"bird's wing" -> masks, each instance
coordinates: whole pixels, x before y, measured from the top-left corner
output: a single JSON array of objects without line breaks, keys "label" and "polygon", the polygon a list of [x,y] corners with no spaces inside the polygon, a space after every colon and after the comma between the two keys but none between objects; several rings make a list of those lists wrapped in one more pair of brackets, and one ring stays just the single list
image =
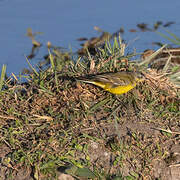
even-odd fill
[{"label": "bird's wing", "polygon": [[107,84],[112,85],[112,87],[123,86],[125,86],[131,83],[132,79],[131,75],[126,73],[107,73],[109,74],[96,75],[92,80],[99,82],[101,82]]}]

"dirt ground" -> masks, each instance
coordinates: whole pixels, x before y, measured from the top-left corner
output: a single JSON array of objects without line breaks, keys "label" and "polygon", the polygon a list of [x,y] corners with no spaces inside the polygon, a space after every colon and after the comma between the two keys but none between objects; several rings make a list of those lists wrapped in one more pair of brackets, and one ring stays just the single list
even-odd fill
[{"label": "dirt ground", "polygon": [[[88,150],[90,158],[91,163],[106,170],[111,174],[115,174],[119,171],[122,172],[123,176],[127,176],[138,169],[140,170],[139,173],[143,172],[141,179],[149,179],[174,180],[180,180],[180,142],[179,135],[175,134],[172,134],[171,138],[162,135],[161,131],[157,129],[157,125],[150,123],[146,122],[142,119],[131,117],[133,118],[123,119],[119,125],[115,127],[113,122],[109,123],[100,122],[100,123],[96,125],[96,128],[90,127],[82,130],[82,132],[87,133],[92,135],[98,133],[95,131],[100,131],[99,133],[103,136],[107,137],[106,143],[103,141],[94,142],[93,140],[88,142]],[[0,167],[0,178],[3,180],[7,179],[11,179],[11,177],[8,177],[10,171],[12,174],[12,179],[21,180],[30,180],[36,179],[34,176],[34,171],[33,167],[16,167],[12,165],[7,162],[6,156],[13,151],[12,149],[7,146],[9,145],[5,143],[0,146],[0,156],[1,160]],[[120,141],[125,145],[126,144],[128,146],[123,148],[124,153],[128,156],[123,160],[123,166],[118,165],[116,166],[112,166],[112,162],[114,161],[117,156],[117,154],[111,150],[111,142],[119,144],[118,136],[120,137]],[[66,180],[69,179],[75,179],[71,176],[58,171],[58,167],[57,169],[58,179]],[[85,154],[80,153],[76,153],[76,157],[83,159]],[[144,162],[147,161],[142,159],[148,157],[150,162]],[[139,147],[137,140],[142,143]],[[157,150],[162,154],[157,155]],[[136,132],[136,138],[132,133]],[[148,119],[151,117],[147,115],[146,118]],[[146,151],[146,148],[151,150]],[[147,168],[146,166],[144,163],[147,163]],[[133,151],[135,152],[133,155]]]},{"label": "dirt ground", "polygon": [[[4,100],[0,105],[1,128],[0,133],[1,138],[0,145],[0,179],[4,180],[9,179],[22,180],[47,179],[89,179],[86,177],[79,177],[72,175],[67,177],[60,164],[63,165],[64,157],[70,162],[81,162],[83,167],[87,167],[94,172],[96,168],[101,175],[99,179],[113,179],[119,175],[125,179],[147,179],[176,180],[180,180],[180,118],[178,112],[178,101],[174,101],[170,107],[170,98],[169,103],[164,100],[161,104],[161,100],[155,92],[152,96],[143,98],[144,93],[135,98],[133,93],[129,93],[119,99],[105,92],[99,90],[99,88],[89,85],[76,85],[62,84],[68,89],[62,91],[60,82],[58,93],[52,87],[51,91],[52,93],[48,93],[36,86],[18,87],[13,87],[13,94],[3,93],[0,98]],[[134,101],[136,106],[132,106]],[[53,170],[53,175],[49,171]],[[52,176],[56,174],[56,178]],[[146,92],[146,89],[141,92]],[[57,163],[53,164],[54,160]]]}]

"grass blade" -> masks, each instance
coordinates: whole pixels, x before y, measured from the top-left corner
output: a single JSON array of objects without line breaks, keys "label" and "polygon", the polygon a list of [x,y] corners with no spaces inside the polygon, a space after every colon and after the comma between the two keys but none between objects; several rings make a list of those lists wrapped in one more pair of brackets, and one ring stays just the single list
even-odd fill
[{"label": "grass blade", "polygon": [[38,76],[39,76],[39,74],[36,70],[34,67],[33,69],[33,67],[30,63],[27,57],[25,56],[27,62],[32,71]]},{"label": "grass blade", "polygon": [[168,40],[177,45],[180,45],[180,42],[177,41],[164,34],[160,32],[155,32],[164,38]]},{"label": "grass blade", "polygon": [[49,49],[48,49],[50,61],[51,62],[51,66],[53,70],[54,72],[55,70],[55,66],[53,57]]},{"label": "grass blade", "polygon": [[169,31],[165,29],[165,30],[170,36],[175,37],[173,38],[177,40],[175,41],[178,41],[180,44],[180,38],[179,38],[173,33],[172,33]]},{"label": "grass blade", "polygon": [[164,45],[159,49],[151,55],[147,57],[144,61],[138,64],[140,66],[145,65],[143,64],[147,64],[148,65],[152,59],[160,53],[167,45],[166,44]]},{"label": "grass blade", "polygon": [[4,82],[6,71],[6,65],[3,64],[1,73],[0,84],[0,92],[2,90]]}]

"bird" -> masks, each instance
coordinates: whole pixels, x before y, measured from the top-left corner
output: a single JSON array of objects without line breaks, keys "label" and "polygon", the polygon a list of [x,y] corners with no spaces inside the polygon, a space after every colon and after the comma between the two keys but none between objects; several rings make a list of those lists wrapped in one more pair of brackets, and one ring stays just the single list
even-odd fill
[{"label": "bird", "polygon": [[118,95],[124,94],[136,87],[137,83],[143,80],[143,74],[140,72],[121,71],[119,72],[109,72],[101,74],[91,75],[92,76],[78,78],[77,80],[80,81],[87,83],[93,84],[100,87],[106,91],[107,91],[113,94]]}]

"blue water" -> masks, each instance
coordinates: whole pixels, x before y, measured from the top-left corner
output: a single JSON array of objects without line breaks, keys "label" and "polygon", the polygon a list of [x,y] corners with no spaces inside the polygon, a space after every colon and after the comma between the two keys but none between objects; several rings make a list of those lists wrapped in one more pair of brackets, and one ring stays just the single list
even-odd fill
[{"label": "blue water", "polygon": [[127,31],[130,29],[135,29],[137,24],[142,22],[147,23],[151,26],[157,21],[160,20],[164,22],[173,21],[176,23],[167,29],[180,37],[180,26],[179,17],[180,1],[178,0],[171,1],[167,0],[153,0],[149,1],[141,0],[115,0],[111,1],[107,0],[93,0],[89,1],[81,0],[55,0],[51,1],[47,0],[40,0],[36,1],[28,0],[1,0],[0,3],[0,69],[3,64],[7,64],[7,69],[8,73],[12,72],[16,74],[22,70],[22,68],[27,67],[27,64],[24,56],[29,54],[32,46],[31,41],[26,35],[26,30],[30,27],[35,32],[43,32],[43,34],[37,36],[37,40],[44,44],[44,46],[36,59],[41,60],[46,51],[45,44],[49,41],[54,45],[69,48],[70,45],[74,52],[79,48],[80,43],[76,39],[80,37],[89,37],[101,35],[92,27],[97,26],[104,30],[112,33],[116,31],[121,27],[124,27],[125,31],[123,37],[127,42],[131,42],[129,45],[128,50],[135,48],[139,53],[148,48],[159,48],[152,45],[152,41],[157,41],[166,42],[163,38],[153,32],[141,32],[131,33]]}]

